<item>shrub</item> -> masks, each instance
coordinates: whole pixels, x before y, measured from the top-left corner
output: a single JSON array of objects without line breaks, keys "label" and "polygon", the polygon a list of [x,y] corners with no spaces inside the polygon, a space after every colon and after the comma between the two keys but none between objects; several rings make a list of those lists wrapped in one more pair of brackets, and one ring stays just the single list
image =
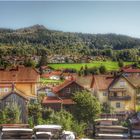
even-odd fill
[{"label": "shrub", "polygon": [[101,74],[105,74],[107,71],[105,66],[103,65],[99,67],[99,71]]},{"label": "shrub", "polygon": [[124,64],[122,60],[119,60],[118,63],[118,65],[120,68],[124,66]]},{"label": "shrub", "polygon": [[5,121],[5,123],[20,123],[21,121],[20,117],[21,113],[19,106],[15,103],[11,104],[13,105],[7,106],[6,106],[3,112],[3,118]]},{"label": "shrub", "polygon": [[72,129],[76,134],[78,137],[79,138],[81,138],[85,136],[84,133],[85,130],[87,126],[86,123],[81,122],[79,123],[78,121],[74,121],[72,125]]}]

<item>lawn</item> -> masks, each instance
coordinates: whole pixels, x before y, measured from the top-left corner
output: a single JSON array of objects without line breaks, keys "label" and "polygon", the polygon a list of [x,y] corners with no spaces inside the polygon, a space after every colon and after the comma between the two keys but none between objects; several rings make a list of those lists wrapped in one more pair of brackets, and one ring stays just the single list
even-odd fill
[{"label": "lawn", "polygon": [[63,82],[63,80],[54,80],[43,78],[41,78],[40,81],[45,84],[48,84],[51,83],[49,84],[54,83],[58,84]]},{"label": "lawn", "polygon": [[[87,65],[88,68],[95,67],[101,67],[99,66],[104,65],[107,69],[109,71],[114,70],[118,70],[119,69],[118,62],[108,61],[95,61],[91,63],[80,63],[66,64],[50,64],[48,65],[55,69],[62,69],[69,68],[73,68],[77,70],[80,70],[81,66],[83,66]],[[134,63],[132,62],[124,62],[124,65],[128,65]]]}]

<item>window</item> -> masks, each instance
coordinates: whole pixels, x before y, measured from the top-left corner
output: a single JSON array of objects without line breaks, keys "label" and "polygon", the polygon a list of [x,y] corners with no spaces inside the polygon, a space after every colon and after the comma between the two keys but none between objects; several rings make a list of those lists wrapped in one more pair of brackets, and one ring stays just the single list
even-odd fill
[{"label": "window", "polygon": [[6,101],[5,104],[6,106],[10,106],[11,102],[10,101]]},{"label": "window", "polygon": [[71,91],[71,89],[70,88],[66,88],[66,93],[70,93]]},{"label": "window", "polygon": [[125,86],[125,81],[120,81],[120,86],[123,87]]},{"label": "window", "polygon": [[4,92],[8,92],[9,91],[8,88],[4,88]]},{"label": "window", "polygon": [[117,97],[117,92],[114,92],[114,97]]},{"label": "window", "polygon": [[116,108],[120,108],[121,106],[119,102],[116,103]]},{"label": "window", "polygon": [[107,93],[105,92],[103,92],[103,96],[107,96]]}]

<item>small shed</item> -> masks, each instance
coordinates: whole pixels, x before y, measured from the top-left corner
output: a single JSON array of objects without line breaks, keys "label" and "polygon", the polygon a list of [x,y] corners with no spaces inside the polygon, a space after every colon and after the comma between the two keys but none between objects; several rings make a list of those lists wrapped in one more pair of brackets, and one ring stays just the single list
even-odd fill
[{"label": "small shed", "polygon": [[25,93],[22,93],[16,90],[14,90],[10,92],[6,94],[5,94],[2,96],[0,96],[0,107],[2,110],[7,106],[12,106],[13,104],[17,104],[21,112],[20,118],[22,123],[27,123],[28,114],[27,111],[27,106],[28,98],[23,94]]}]

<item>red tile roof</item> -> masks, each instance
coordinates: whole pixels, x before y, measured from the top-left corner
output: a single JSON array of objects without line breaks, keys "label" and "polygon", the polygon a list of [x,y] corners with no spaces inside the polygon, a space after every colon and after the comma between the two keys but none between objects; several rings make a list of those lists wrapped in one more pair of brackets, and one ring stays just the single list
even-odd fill
[{"label": "red tile roof", "polygon": [[109,86],[113,80],[114,78],[112,76],[108,75],[94,75],[93,78],[91,86],[91,88],[98,90],[107,90]]},{"label": "red tile roof", "polygon": [[140,73],[140,69],[127,68],[122,68],[122,71],[126,73]]},{"label": "red tile roof", "polygon": [[43,101],[42,102],[43,104],[56,103],[62,103],[62,101],[57,97],[44,97]]},{"label": "red tile roof", "polygon": [[16,68],[18,69],[14,69],[10,70],[12,69],[6,70],[0,70],[0,83],[7,82],[38,82],[39,78],[39,74],[34,68],[28,67],[20,66],[18,67]]},{"label": "red tile roof", "polygon": [[71,99],[61,99],[63,100],[63,104],[66,104],[64,105],[69,104],[75,104],[75,102]]},{"label": "red tile roof", "polygon": [[50,74],[43,74],[42,73],[41,78],[48,78],[52,75]]},{"label": "red tile roof", "polygon": [[57,97],[45,97],[42,102],[44,104],[53,104],[51,103],[56,104],[74,104],[74,101],[71,99],[61,99]]}]

